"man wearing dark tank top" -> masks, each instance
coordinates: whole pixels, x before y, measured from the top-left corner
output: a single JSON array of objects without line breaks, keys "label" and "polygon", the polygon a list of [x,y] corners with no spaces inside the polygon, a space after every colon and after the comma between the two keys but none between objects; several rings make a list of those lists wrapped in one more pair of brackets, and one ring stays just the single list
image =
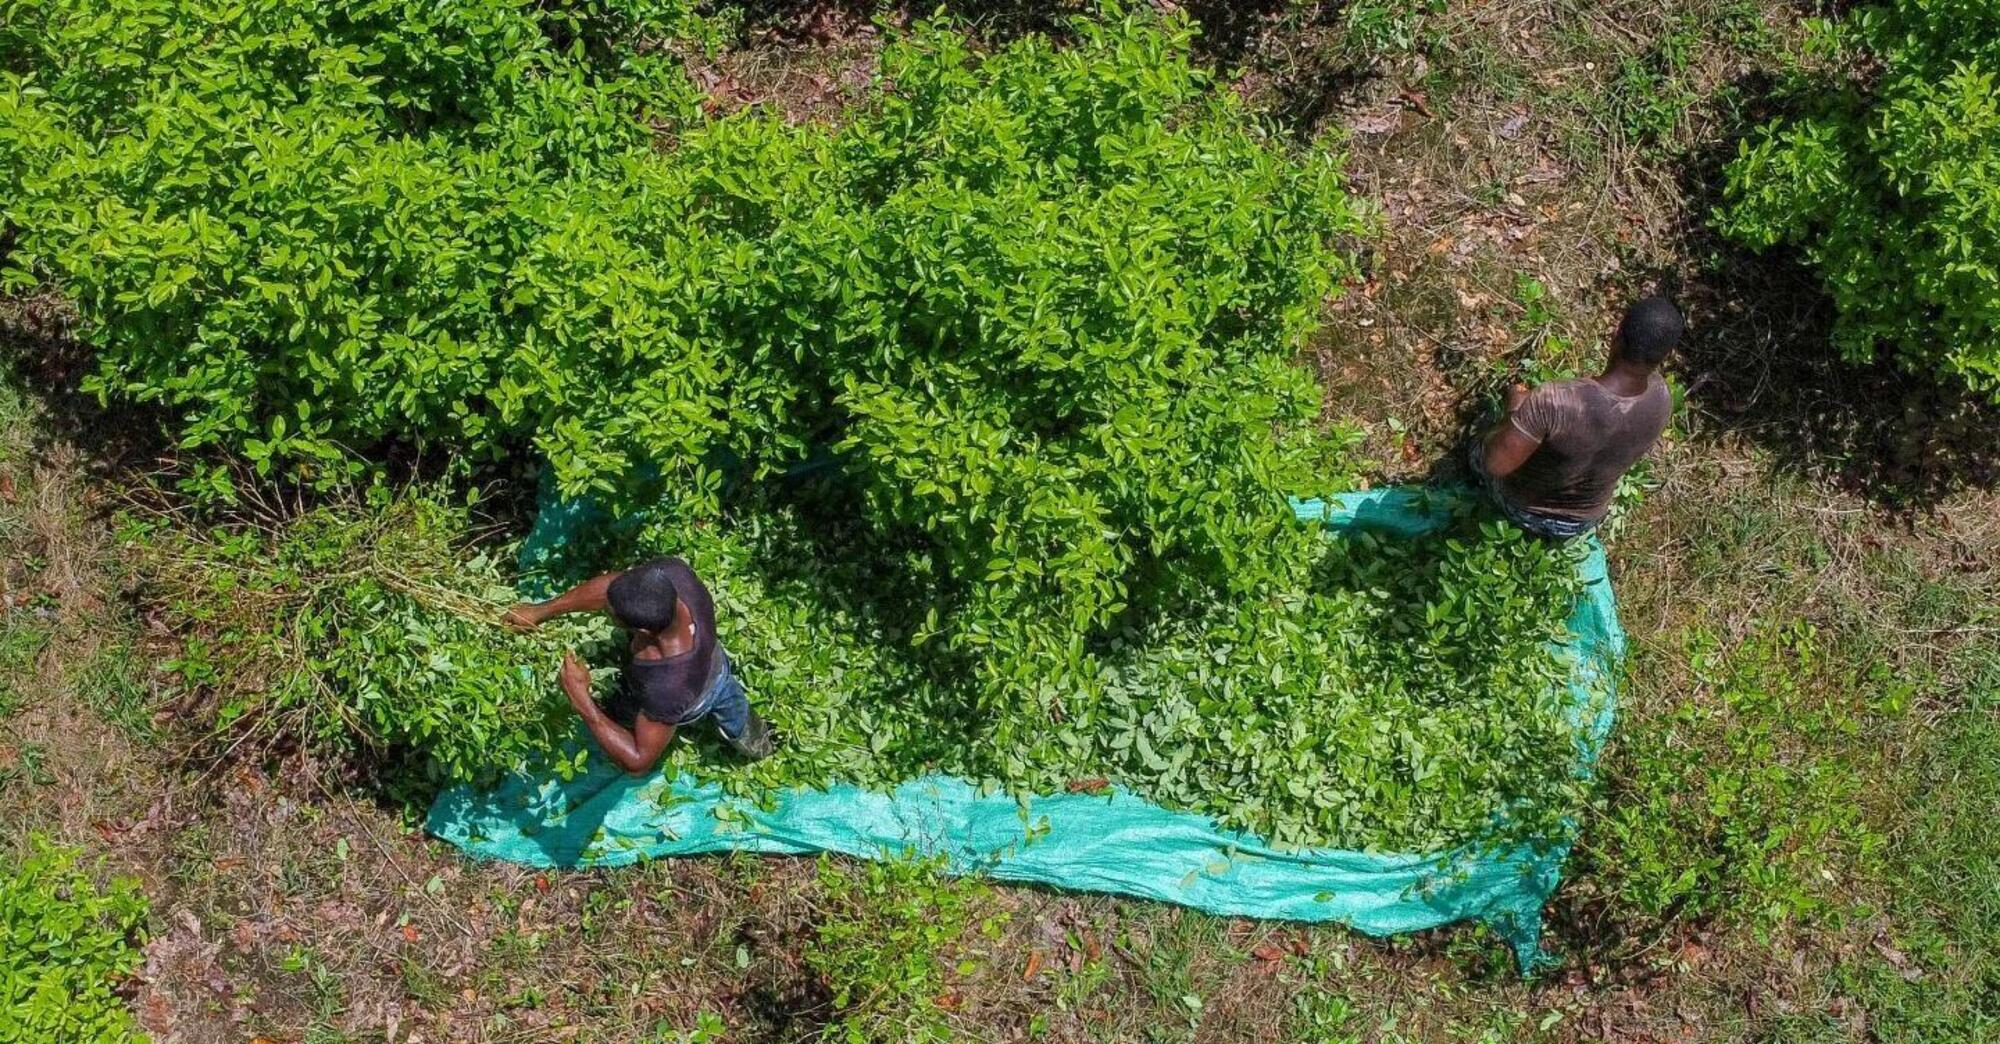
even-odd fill
[{"label": "man wearing dark tank top", "polygon": [[1518,384],[1508,391],[1503,418],[1471,449],[1472,464],[1501,513],[1525,530],[1553,539],[1572,539],[1591,531],[1607,516],[1620,479],[1655,445],[1670,420],[1673,401],[1659,370],[1683,333],[1684,321],[1678,309],[1664,297],[1649,297],[1632,305],[1614,335],[1608,367],[1598,376],[1544,384],[1531,391]]},{"label": "man wearing dark tank top", "polygon": [[768,755],[774,747],[767,726],[749,706],[746,695],[716,637],[713,601],[705,587],[681,559],[668,557],[590,579],[548,602],[517,605],[505,615],[507,625],[528,630],[564,613],[606,611],[615,623],[629,631],[629,660],[620,690],[601,708],[592,697],[589,670],[573,652],[566,655],[558,678],[573,707],[606,755],[627,772],[641,774],[656,767],[677,728],[713,716],[723,737],[741,754],[754,760]]}]

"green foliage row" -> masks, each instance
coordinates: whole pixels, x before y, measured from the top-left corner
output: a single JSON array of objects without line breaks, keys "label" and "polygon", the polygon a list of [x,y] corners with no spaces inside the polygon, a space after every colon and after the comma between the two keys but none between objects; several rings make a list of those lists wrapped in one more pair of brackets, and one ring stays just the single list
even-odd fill
[{"label": "green foliage row", "polygon": [[143,934],[149,907],[135,880],[121,877],[100,890],[76,849],[57,846],[38,836],[28,839],[26,853],[19,861],[0,869],[0,1044],[131,1044],[146,1040],[115,987],[140,966],[141,954],[135,943]]},{"label": "green foliage row", "polygon": [[1727,205],[1718,214],[1726,234],[1757,247],[1793,244],[1815,268],[1838,310],[1837,345],[1850,358],[1867,361],[1886,348],[1911,370],[1948,376],[2000,400],[2000,4],[1992,0],[1888,0],[1856,9],[1826,35],[1841,66],[1876,70],[1851,82],[1807,81],[1796,93],[1797,113],[1771,121],[1745,141],[1726,172]]},{"label": "green foliage row", "polygon": [[[525,421],[491,393],[498,382],[523,379],[516,353],[547,327],[513,292],[549,241],[590,234],[565,216],[571,195],[596,193],[628,163],[651,153],[651,119],[671,120],[690,110],[694,96],[667,58],[623,54],[602,63],[556,45],[560,21],[508,0],[211,3],[203,0],[6,1],[0,15],[0,218],[17,233],[12,280],[53,279],[79,306],[103,365],[92,386],[103,394],[162,404],[179,416],[185,444],[229,446],[263,466],[284,465],[307,476],[353,473],[364,465],[350,450],[401,439],[494,454],[498,429]],[[615,329],[597,332],[617,352]]]},{"label": "green foliage row", "polygon": [[[262,468],[309,480],[363,476],[386,444],[441,447],[470,462],[538,448],[555,489],[649,521],[621,547],[568,547],[569,566],[601,570],[640,550],[682,553],[717,590],[729,647],[788,744],[776,759],[742,768],[679,744],[675,763],[748,790],[847,779],[886,785],[937,768],[1029,793],[1100,778],[1286,842],[1429,848],[1484,832],[1495,816],[1541,824],[1571,787],[1569,735],[1553,692],[1563,666],[1546,652],[1574,594],[1563,557],[1502,527],[1406,546],[1332,544],[1291,518],[1282,495],[1347,486],[1346,435],[1315,428],[1319,394],[1294,354],[1349,265],[1338,241],[1362,230],[1333,156],[1280,146],[1193,62],[1183,19],[1083,22],[1067,48],[1033,35],[985,55],[948,29],[925,29],[885,50],[877,90],[838,127],[790,125],[757,111],[709,121],[668,55],[623,47],[615,9],[500,2],[203,5],[199,0],[3,0],[11,29],[1,140],[16,277],[50,278],[75,300],[99,353],[98,391],[169,407],[187,445],[238,451]],[[546,749],[561,714],[545,683],[553,635],[505,646],[481,618],[497,572],[458,556],[451,513],[385,502],[358,517],[326,509],[272,530],[156,533],[161,591],[189,639],[181,673],[224,694],[224,719],[250,713],[319,742],[418,751],[432,779],[472,778]]]},{"label": "green foliage row", "polygon": [[[1574,734],[1562,710],[1567,663],[1549,652],[1577,591],[1569,555],[1501,525],[1468,520],[1432,539],[1328,541],[1304,528],[1279,581],[1249,599],[1194,584],[1177,591],[1171,611],[1132,618],[1087,652],[1082,681],[1046,702],[997,699],[954,658],[901,656],[896,639],[915,612],[848,593],[880,589],[885,580],[854,569],[774,569],[801,537],[797,529],[734,530],[725,538],[662,534],[646,544],[680,549],[710,581],[728,615],[723,635],[756,699],[789,739],[768,762],[721,774],[770,784],[843,778],[882,786],[938,769],[1021,793],[1050,793],[1105,780],[1170,807],[1200,811],[1279,842],[1400,850],[1443,848],[1487,833],[1497,816],[1511,813],[1524,836],[1537,836],[1574,796]],[[678,769],[717,776],[713,760],[684,748],[673,752]]]},{"label": "green foliage row", "polygon": [[514,594],[492,559],[466,547],[467,511],[435,497],[409,496],[365,506],[320,508],[282,523],[192,527],[159,517],[132,520],[123,533],[145,576],[145,596],[184,637],[183,652],[165,666],[217,700],[212,723],[235,734],[238,729],[415,768],[399,785],[485,780],[548,753],[569,733],[571,713],[554,683],[565,648],[602,656],[609,624],[574,617],[528,635],[511,634],[495,624]]},{"label": "green foliage row", "polygon": [[1080,24],[1073,47],[1032,36],[985,55],[949,29],[925,29],[886,50],[878,90],[842,127],[795,126],[755,111],[707,122],[671,56],[620,48],[616,34],[559,45],[580,15],[502,1],[205,4],[202,0],[5,0],[16,55],[0,88],[0,144],[16,279],[47,278],[74,298],[99,353],[98,392],[169,407],[188,446],[225,448],[304,479],[357,475],[384,444],[439,446],[467,463],[538,447],[560,487],[618,509],[667,501],[689,517],[717,519],[727,491],[832,458],[869,524],[923,551],[940,593],[931,633],[973,650],[996,685],[1069,686],[1090,635],[1182,573],[1247,591],[1261,581],[1259,549],[1287,524],[1280,495],[1337,484],[1345,439],[1314,430],[1318,395],[1295,350],[1350,264],[1336,242],[1362,229],[1332,155],[1283,148],[1191,62],[1185,19]]}]

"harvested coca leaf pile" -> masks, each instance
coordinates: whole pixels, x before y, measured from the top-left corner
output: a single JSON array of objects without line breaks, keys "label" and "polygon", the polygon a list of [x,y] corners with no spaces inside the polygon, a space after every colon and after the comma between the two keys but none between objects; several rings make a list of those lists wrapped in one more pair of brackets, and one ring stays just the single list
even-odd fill
[{"label": "harvested coca leaf pile", "polygon": [[1421,540],[1324,535],[1303,525],[1288,545],[1294,570],[1250,597],[1190,587],[1173,611],[1132,619],[1087,650],[1088,682],[1049,702],[999,698],[951,651],[912,648],[901,625],[920,615],[921,589],[881,596],[899,583],[862,565],[831,566],[797,554],[803,534],[794,520],[658,543],[680,550],[717,592],[721,636],[757,704],[785,737],[779,753],[763,763],[739,765],[718,748],[678,745],[671,766],[745,793],[841,780],[887,786],[926,772],[951,773],[1025,795],[1094,789],[1100,779],[1172,808],[1201,812],[1283,844],[1426,851],[1482,837],[1540,837],[1574,807],[1576,736],[1567,716],[1569,659],[1553,650],[1580,589],[1573,551],[1524,536],[1510,526],[1469,516]]}]

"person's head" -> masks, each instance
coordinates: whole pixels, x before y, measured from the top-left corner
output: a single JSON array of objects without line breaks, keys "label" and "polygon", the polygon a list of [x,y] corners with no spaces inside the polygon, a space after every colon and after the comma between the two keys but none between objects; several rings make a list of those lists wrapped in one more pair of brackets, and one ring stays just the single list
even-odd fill
[{"label": "person's head", "polygon": [[1659,368],[1677,345],[1683,332],[1685,323],[1681,311],[1669,300],[1661,295],[1640,299],[1629,308],[1620,324],[1614,343],[1614,359],[1653,369]]},{"label": "person's head", "polygon": [[628,569],[612,580],[607,590],[607,600],[611,614],[618,623],[631,629],[657,632],[667,629],[674,620],[679,599],[664,560],[655,560]]}]

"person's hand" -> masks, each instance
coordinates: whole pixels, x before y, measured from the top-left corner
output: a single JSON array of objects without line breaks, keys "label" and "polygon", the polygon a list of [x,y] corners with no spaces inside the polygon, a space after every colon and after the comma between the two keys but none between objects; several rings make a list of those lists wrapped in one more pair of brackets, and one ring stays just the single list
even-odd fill
[{"label": "person's hand", "polygon": [[572,651],[565,654],[559,673],[559,682],[574,708],[580,713],[586,713],[595,706],[590,687],[590,675],[587,667]]},{"label": "person's hand", "polygon": [[1517,382],[1509,387],[1505,394],[1503,402],[1505,411],[1511,413],[1518,409],[1530,392],[1526,384]]},{"label": "person's hand", "polygon": [[515,632],[525,632],[535,630],[540,624],[533,603],[521,603],[507,610],[501,619],[502,625]]}]

